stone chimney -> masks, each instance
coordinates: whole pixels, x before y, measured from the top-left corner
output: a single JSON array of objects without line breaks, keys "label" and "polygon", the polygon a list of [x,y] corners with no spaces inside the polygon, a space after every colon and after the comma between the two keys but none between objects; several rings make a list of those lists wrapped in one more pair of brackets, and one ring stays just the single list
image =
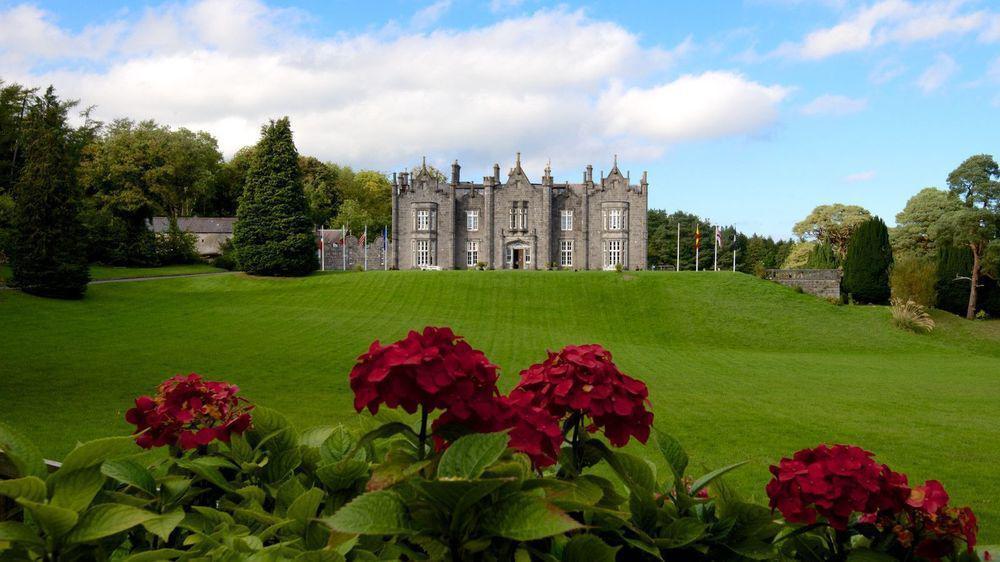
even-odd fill
[{"label": "stone chimney", "polygon": [[495,163],[493,169],[493,175],[495,185],[500,183],[500,168],[498,163]]},{"label": "stone chimney", "polygon": [[460,166],[458,163],[457,159],[452,163],[451,181],[452,187],[457,186],[460,182]]}]

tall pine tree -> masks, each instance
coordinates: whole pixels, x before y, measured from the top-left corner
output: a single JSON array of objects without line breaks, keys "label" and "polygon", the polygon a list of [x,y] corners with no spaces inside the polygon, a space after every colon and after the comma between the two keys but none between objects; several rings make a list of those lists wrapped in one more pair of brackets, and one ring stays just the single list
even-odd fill
[{"label": "tall pine tree", "polygon": [[51,87],[44,94],[34,99],[27,112],[24,123],[24,160],[14,187],[15,203],[11,249],[11,263],[14,283],[25,292],[42,296],[61,298],[82,298],[90,278],[87,260],[86,233],[79,219],[79,196],[75,172],[77,161],[72,139],[73,131],[67,123],[67,112],[75,103],[59,101]]},{"label": "tall pine tree", "polygon": [[285,117],[262,127],[262,136],[248,171],[245,188],[239,204],[234,232],[234,242],[240,267],[250,274],[274,276],[299,276],[308,274],[317,268],[316,243],[298,164],[298,154],[294,144],[289,119]]},{"label": "tall pine tree", "polygon": [[889,274],[893,261],[887,226],[879,217],[874,217],[859,226],[851,238],[847,250],[844,266],[843,291],[851,295],[856,302],[865,303],[882,304],[887,302],[890,296]]}]

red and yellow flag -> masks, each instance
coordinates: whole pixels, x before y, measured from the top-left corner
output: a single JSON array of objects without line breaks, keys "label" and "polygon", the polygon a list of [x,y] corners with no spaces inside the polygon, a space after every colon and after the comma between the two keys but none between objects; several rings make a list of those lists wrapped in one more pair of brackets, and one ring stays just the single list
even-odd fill
[{"label": "red and yellow flag", "polygon": [[700,249],[701,236],[700,231],[700,225],[696,225],[695,242],[695,247],[696,249]]}]

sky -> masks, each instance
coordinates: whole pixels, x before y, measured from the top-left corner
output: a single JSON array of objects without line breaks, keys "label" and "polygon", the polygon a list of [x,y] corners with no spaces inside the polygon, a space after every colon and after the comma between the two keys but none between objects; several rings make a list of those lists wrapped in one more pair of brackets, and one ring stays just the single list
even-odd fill
[{"label": "sky", "polygon": [[300,152],[334,162],[391,173],[418,165],[422,157],[445,171],[458,158],[464,179],[481,180],[497,161],[507,171],[520,151],[525,171],[537,182],[550,161],[556,181],[580,182],[586,164],[593,164],[596,175],[611,168],[614,156],[635,181],[648,170],[651,207],[692,212],[741,230],[784,238],[815,205],[834,203],[859,204],[891,223],[908,198],[925,186],[944,187],[947,174],[971,154],[1000,154],[1000,0],[872,0],[593,1],[556,3],[527,0],[413,0],[345,1],[185,0],[162,2],[0,0],[0,79],[32,86],[55,85],[61,96],[78,99],[103,121],[124,117],[211,132],[226,157],[257,140],[261,123],[288,114]]}]

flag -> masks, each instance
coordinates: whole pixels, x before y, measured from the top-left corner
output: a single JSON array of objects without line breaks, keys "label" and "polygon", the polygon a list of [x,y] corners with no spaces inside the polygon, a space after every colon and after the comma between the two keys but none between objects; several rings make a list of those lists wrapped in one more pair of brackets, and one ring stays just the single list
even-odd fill
[{"label": "flag", "polygon": [[695,240],[695,248],[696,250],[700,248],[701,237],[700,230],[700,225],[696,225]]},{"label": "flag", "polygon": [[721,229],[720,227],[716,227],[715,233],[716,241],[716,245],[718,246],[722,246],[722,238]]},{"label": "flag", "polygon": [[363,247],[366,245],[367,241],[367,228],[366,226],[363,235],[359,238],[358,243],[359,241],[359,246]]}]

